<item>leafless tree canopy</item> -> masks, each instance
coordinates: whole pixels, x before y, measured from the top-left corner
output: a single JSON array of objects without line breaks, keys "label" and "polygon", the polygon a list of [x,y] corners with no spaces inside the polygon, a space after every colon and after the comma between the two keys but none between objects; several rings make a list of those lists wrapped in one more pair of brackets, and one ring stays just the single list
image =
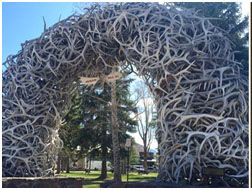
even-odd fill
[{"label": "leafless tree canopy", "polygon": [[144,75],[147,83],[155,96],[157,104],[158,121],[159,127],[157,131],[160,152],[159,179],[166,180],[179,181],[186,177],[191,179],[195,173],[201,175],[202,167],[214,167],[230,169],[229,175],[236,178],[248,176],[248,107],[247,82],[242,80],[240,72],[240,64],[234,60],[234,53],[224,31],[212,25],[208,19],[199,17],[195,13],[185,10],[179,10],[174,7],[167,7],[158,4],[144,3],[125,3],[109,5],[103,7],[95,6],[87,10],[84,15],[74,15],[45,30],[39,38],[25,42],[22,46],[22,50],[13,56],[9,56],[4,64],[6,69],[3,73],[3,155],[3,176],[45,176],[50,174],[56,158],[57,151],[62,145],[57,132],[63,117],[71,105],[71,96],[75,89],[74,81],[78,81],[80,76],[92,76],[99,74],[109,73],[114,65],[119,65],[125,68],[131,68],[132,64],[138,69],[139,75]]}]

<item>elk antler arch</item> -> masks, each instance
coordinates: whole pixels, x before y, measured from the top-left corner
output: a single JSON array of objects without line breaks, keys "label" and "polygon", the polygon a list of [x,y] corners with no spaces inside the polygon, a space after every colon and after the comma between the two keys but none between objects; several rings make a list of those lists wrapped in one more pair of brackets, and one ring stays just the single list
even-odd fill
[{"label": "elk antler arch", "polygon": [[71,105],[71,96],[75,89],[73,83],[81,76],[93,76],[92,72],[110,72],[114,65],[120,64],[126,67],[133,65],[138,69],[139,75],[144,75],[147,83],[155,96],[158,115],[158,124],[157,135],[160,153],[159,162],[159,179],[166,180],[179,181],[186,177],[191,180],[194,174],[200,174],[203,167],[214,167],[230,169],[230,177],[248,177],[248,98],[246,90],[246,83],[241,78],[239,63],[234,60],[234,54],[231,48],[230,43],[224,32],[210,23],[208,19],[202,18],[191,12],[157,4],[145,3],[125,3],[123,4],[109,4],[103,7],[95,6],[91,8],[83,15],[73,15],[45,30],[39,38],[25,42],[22,46],[22,50],[14,56],[9,56],[4,64],[6,69],[3,73],[3,124],[2,128],[3,148],[3,176],[45,176],[50,174],[55,160],[57,151],[61,144],[57,131],[60,126],[61,119],[67,112]]}]

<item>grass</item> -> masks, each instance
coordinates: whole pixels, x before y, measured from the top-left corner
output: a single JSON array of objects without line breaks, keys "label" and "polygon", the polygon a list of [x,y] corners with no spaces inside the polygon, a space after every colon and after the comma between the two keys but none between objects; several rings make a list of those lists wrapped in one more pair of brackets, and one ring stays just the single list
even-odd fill
[{"label": "grass", "polygon": [[[100,179],[99,181],[93,180],[100,176],[101,171],[92,171],[88,174],[86,174],[82,171],[72,171],[69,173],[61,173],[61,175],[59,176],[65,177],[82,178],[86,179],[84,181],[83,188],[100,188],[100,184],[106,182],[104,181],[109,181],[113,180],[113,174],[110,172],[107,173],[107,177],[106,179],[101,181]],[[148,175],[144,174],[140,175],[136,172],[130,172],[129,175],[129,181],[142,181],[153,180],[157,177],[157,173],[149,173]],[[126,174],[123,174],[122,177],[122,181],[125,182],[127,181],[127,177]]]}]

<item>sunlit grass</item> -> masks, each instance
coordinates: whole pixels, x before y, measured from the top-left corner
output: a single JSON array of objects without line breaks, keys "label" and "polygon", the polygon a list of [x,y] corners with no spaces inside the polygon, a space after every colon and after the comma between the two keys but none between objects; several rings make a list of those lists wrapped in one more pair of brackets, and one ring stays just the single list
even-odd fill
[{"label": "sunlit grass", "polygon": [[[152,180],[156,179],[157,175],[157,173],[141,174],[136,173],[138,172],[130,172],[129,175],[129,181],[141,181],[148,180]],[[123,175],[122,176],[122,181],[126,182],[127,180],[127,175],[125,174]]]},{"label": "sunlit grass", "polygon": [[[84,181],[83,188],[100,188],[100,184],[106,182],[104,181],[109,181],[113,180],[113,173],[109,172],[107,174],[107,178],[103,181],[100,180],[98,181],[93,180],[97,178],[100,176],[101,171],[92,171],[88,174],[82,171],[72,171],[69,173],[61,173],[61,175],[59,176],[65,177],[82,178],[86,179]],[[157,173],[141,174],[136,173],[138,172],[130,172],[129,175],[129,181],[143,181],[152,180],[156,179],[157,175]],[[128,175],[124,174],[122,176],[122,181],[125,182],[127,181],[127,176]]]}]

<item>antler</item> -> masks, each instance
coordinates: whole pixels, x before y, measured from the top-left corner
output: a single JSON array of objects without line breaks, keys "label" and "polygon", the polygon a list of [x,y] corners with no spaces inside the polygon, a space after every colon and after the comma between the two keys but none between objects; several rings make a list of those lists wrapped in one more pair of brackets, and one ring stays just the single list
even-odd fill
[{"label": "antler", "polygon": [[186,177],[193,181],[193,175],[200,175],[203,167],[212,167],[227,168],[233,171],[230,177],[248,177],[248,95],[246,91],[247,85],[241,78],[240,69],[240,64],[234,60],[234,53],[224,31],[212,25],[207,18],[202,18],[187,10],[180,11],[174,7],[167,7],[154,3],[125,3],[123,4],[109,4],[105,7],[95,6],[83,15],[73,15],[48,28],[39,38],[25,42],[22,46],[22,50],[15,56],[9,56],[3,65],[6,69],[3,74],[3,176],[42,176],[49,175],[55,162],[57,151],[62,145],[57,132],[61,124],[61,119],[67,112],[71,105],[71,97],[76,88],[76,82],[80,76],[91,77],[96,73],[109,73],[114,65],[124,65],[125,70],[132,65],[136,67],[140,75],[144,75],[147,83],[156,98],[158,117],[157,137],[159,142],[160,157],[158,179],[177,181],[182,180]]}]

